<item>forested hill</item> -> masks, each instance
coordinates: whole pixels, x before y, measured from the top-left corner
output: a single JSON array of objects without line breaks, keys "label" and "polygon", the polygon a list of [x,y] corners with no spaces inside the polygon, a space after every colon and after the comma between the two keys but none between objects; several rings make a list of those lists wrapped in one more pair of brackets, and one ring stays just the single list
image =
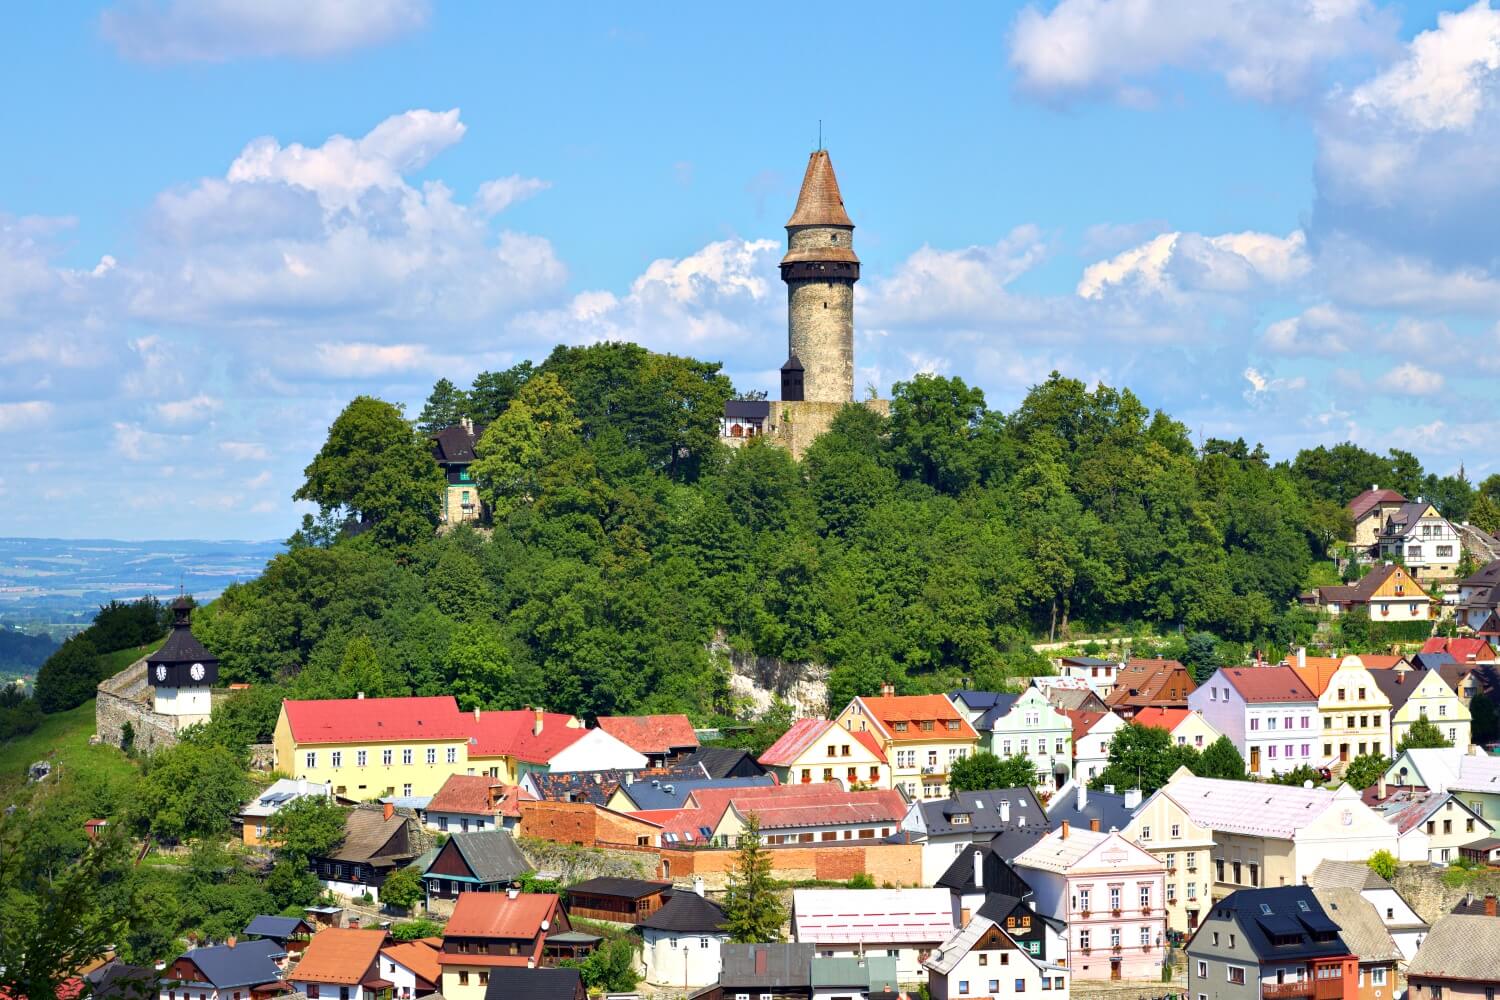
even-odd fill
[{"label": "forested hill", "polygon": [[[629,344],[557,349],[545,362],[481,375],[470,392],[440,381],[415,431],[395,406],[363,396],[335,421],[298,494],[323,508],[254,582],[233,586],[194,620],[196,633],[223,658],[226,681],[281,682],[276,695],[455,694],[466,707],[540,706],[583,714],[686,710],[701,720],[729,710],[727,676],[706,648],[716,629],[746,651],[829,664],[833,703],[893,680],[899,691],[939,690],[965,677],[981,688],[1038,668],[1028,644],[1052,633],[1128,625],[1210,631],[1223,640],[1283,647],[1311,627],[1292,599],[1348,524],[1341,503],[1382,475],[1424,480],[1400,452],[1384,459],[1344,444],[1277,465],[1241,441],[1194,446],[1185,427],[1124,391],[1052,375],[1009,414],[988,410],[982,393],[957,378],[921,376],[893,387],[889,419],[851,405],[798,464],[784,451],[757,443],[732,451],[716,443],[717,417],[734,391],[716,365],[651,353]],[[494,522],[484,529],[434,534],[442,482],[421,431],[465,416],[486,427],[474,472]],[[1431,488],[1473,502],[1468,484],[1426,477]]]}]

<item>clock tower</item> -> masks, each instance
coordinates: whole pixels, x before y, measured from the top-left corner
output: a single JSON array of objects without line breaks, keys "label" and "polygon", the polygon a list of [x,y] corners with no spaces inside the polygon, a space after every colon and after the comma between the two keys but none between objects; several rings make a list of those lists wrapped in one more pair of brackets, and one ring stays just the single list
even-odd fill
[{"label": "clock tower", "polygon": [[218,678],[219,661],[193,635],[190,624],[192,604],[186,597],[180,597],[171,604],[173,620],[171,633],[161,648],[147,659],[147,676],[154,689],[154,712],[176,718],[178,728],[207,720],[212,712],[211,690]]}]

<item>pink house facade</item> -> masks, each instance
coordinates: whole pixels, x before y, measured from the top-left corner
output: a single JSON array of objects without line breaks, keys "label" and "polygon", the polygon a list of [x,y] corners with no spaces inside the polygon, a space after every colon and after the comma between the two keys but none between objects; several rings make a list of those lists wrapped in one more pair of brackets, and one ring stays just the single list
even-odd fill
[{"label": "pink house facade", "polygon": [[1163,863],[1119,834],[1072,828],[1066,822],[1014,859],[1016,872],[1033,888],[1036,911],[1067,923],[1067,966],[1076,980],[1159,979],[1164,956],[1166,927],[1164,903],[1166,869]]}]

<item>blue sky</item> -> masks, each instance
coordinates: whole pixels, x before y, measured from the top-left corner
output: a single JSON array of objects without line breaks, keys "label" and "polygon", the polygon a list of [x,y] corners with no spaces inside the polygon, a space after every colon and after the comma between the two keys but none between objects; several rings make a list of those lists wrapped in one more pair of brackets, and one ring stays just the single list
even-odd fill
[{"label": "blue sky", "polygon": [[0,535],[283,538],[300,516],[289,497],[334,414],[361,391],[418,406],[433,381],[543,355],[554,343],[616,338],[723,361],[738,386],[768,388],[785,353],[784,295],[775,266],[800,174],[822,123],[866,267],[856,301],[858,379],[882,390],[922,369],[962,375],[1007,409],[1051,371],[1127,387],[1203,434],[1262,440],[1278,457],[1319,441],[1410,448],[1436,471],[1494,472],[1496,424],[1486,406],[1500,362],[1500,264],[1492,234],[1500,196],[1500,14],[1487,3],[1384,5],[1367,0],[1118,0],[803,8],[779,17],[733,5],[479,5],[400,0],[128,0],[107,4],[18,5],[0,42],[5,157],[0,157]]}]

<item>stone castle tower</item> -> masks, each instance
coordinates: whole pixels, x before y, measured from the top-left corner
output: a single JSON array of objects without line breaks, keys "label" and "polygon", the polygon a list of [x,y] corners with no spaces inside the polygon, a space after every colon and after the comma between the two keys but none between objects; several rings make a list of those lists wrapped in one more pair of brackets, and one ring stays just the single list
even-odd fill
[{"label": "stone castle tower", "polygon": [[789,357],[782,370],[781,400],[844,404],[853,401],[853,293],[860,265],[852,246],[854,225],[845,209],[827,150],[819,150],[811,154],[793,215],[787,223],[788,249],[779,267],[788,288]]},{"label": "stone castle tower", "polygon": [[[828,152],[820,149],[811,154],[793,214],[787,223],[788,249],[779,266],[788,291],[788,357],[781,370],[780,400],[733,400],[726,404],[720,439],[734,448],[759,435],[801,457],[812,441],[829,428],[841,408],[854,402],[854,285],[859,279],[860,263],[852,244],[854,224],[846,212]],[[888,413],[888,400],[868,399],[862,404],[882,414]]]}]

